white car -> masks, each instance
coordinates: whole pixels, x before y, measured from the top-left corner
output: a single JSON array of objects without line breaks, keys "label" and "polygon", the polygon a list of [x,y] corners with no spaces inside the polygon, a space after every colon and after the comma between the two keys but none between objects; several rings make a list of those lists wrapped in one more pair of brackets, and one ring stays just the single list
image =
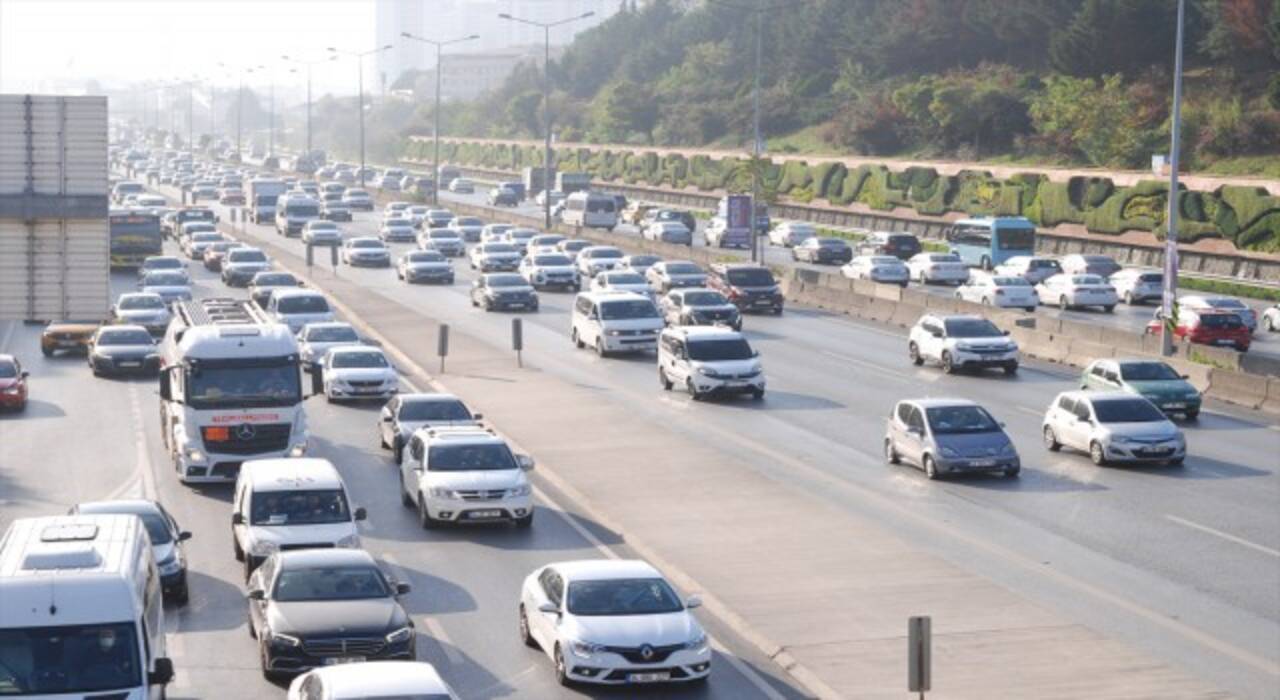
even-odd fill
[{"label": "white car", "polygon": [[383,211],[384,220],[391,218],[401,218],[406,211],[413,205],[409,202],[403,201],[395,201],[387,204]]},{"label": "white car", "polygon": [[592,280],[589,289],[594,292],[631,292],[645,296],[653,296],[653,291],[642,275],[627,269],[615,269],[615,270],[598,273]]},{"label": "white car", "polygon": [[145,292],[121,294],[110,310],[110,318],[113,323],[142,326],[153,335],[164,334],[172,315],[160,294]]},{"label": "white car", "polygon": [[238,287],[244,287],[248,285],[256,274],[272,270],[272,264],[264,252],[259,249],[241,246],[227,251],[220,266],[220,275],[223,282],[229,286]]},{"label": "white car", "polygon": [[286,324],[293,333],[298,333],[306,324],[330,322],[335,320],[332,308],[323,294],[315,290],[295,288],[286,288],[272,292],[265,313],[279,323]]},{"label": "white car", "polygon": [[400,465],[403,455],[403,451],[413,434],[424,428],[467,426],[479,426],[482,415],[472,413],[460,399],[450,394],[433,392],[400,394],[390,400],[381,410],[377,426],[380,446],[392,450],[395,463]]},{"label": "white car", "polygon": [[416,232],[410,219],[398,217],[385,220],[379,230],[378,236],[384,243],[407,242],[416,242]]},{"label": "white car", "polygon": [[515,454],[504,439],[479,426],[441,426],[418,429],[408,441],[399,468],[401,498],[404,505],[416,509],[421,527],[431,529],[447,523],[513,522],[518,529],[527,529],[532,525],[534,514],[531,486],[524,472],[533,468],[533,461],[528,456]]},{"label": "white car", "polygon": [[635,254],[624,257],[621,264],[622,268],[628,269],[640,274],[645,274],[648,268],[662,260],[660,256],[648,254]]},{"label": "white car", "polygon": [[1048,278],[1061,273],[1063,270],[1058,260],[1054,258],[1041,256],[1013,256],[993,269],[994,274],[1001,276],[1021,276],[1033,285],[1038,284]]},{"label": "white car", "polygon": [[540,235],[537,230],[529,228],[512,228],[505,233],[503,240],[517,247],[522,253],[526,252],[531,241]]},{"label": "white car", "polygon": [[454,284],[455,276],[452,264],[444,254],[433,250],[415,250],[407,253],[401,257],[397,265],[397,277],[411,284],[421,282],[431,282],[445,284]]},{"label": "white car", "polygon": [[522,583],[518,612],[520,635],[524,644],[540,648],[553,662],[557,679],[563,686],[577,682],[621,685],[641,683],[702,681],[710,675],[712,653],[708,636],[690,611],[702,603],[695,596],[683,601],[659,572],[646,562],[622,560],[598,560],[554,563],[533,571]]},{"label": "white car", "polygon": [[389,660],[338,664],[314,669],[295,677],[289,685],[287,700],[367,700],[371,698],[418,698],[426,700],[457,700],[456,695],[431,664],[417,661]]},{"label": "white car", "polygon": [[658,335],[665,324],[659,311],[649,296],[626,292],[600,292],[588,291],[577,294],[572,311],[570,334],[572,341],[577,348],[591,347],[601,357],[623,352],[644,352],[655,348]]},{"label": "white car", "polygon": [[159,295],[167,305],[175,301],[188,301],[192,299],[191,281],[185,271],[172,271],[162,270],[147,273],[138,283],[138,291]]},{"label": "white car", "polygon": [[527,282],[536,289],[552,287],[577,291],[581,288],[580,279],[571,259],[561,252],[534,252],[521,260],[518,271]]},{"label": "white car", "polygon": [[1236,298],[1193,295],[1178,297],[1177,302],[1180,308],[1198,312],[1209,313],[1216,312],[1236,314],[1252,334],[1257,331],[1258,319],[1256,312],[1245,303]]},{"label": "white car", "polygon": [[380,348],[368,346],[338,346],[327,350],[319,365],[326,399],[331,402],[336,400],[387,399],[395,395],[399,388],[399,380],[395,369]]},{"label": "white car", "polygon": [[448,225],[455,217],[453,213],[447,209],[438,208],[434,209],[429,209],[426,213],[425,220],[427,228],[442,228]]},{"label": "white car", "polygon": [[402,216],[407,217],[415,228],[421,228],[426,220],[427,215],[429,208],[422,205],[412,205],[402,212]]},{"label": "white car", "polygon": [[1021,308],[1032,313],[1038,304],[1038,297],[1035,289],[1027,280],[1019,276],[1007,276],[983,274],[974,274],[968,282],[957,288],[956,298],[979,304],[1004,308]]},{"label": "white car", "polygon": [[1049,406],[1042,425],[1043,442],[1048,450],[1056,451],[1065,446],[1088,453],[1095,465],[1125,462],[1158,462],[1176,466],[1182,464],[1186,456],[1186,444],[1184,434],[1171,420],[1146,398],[1125,392],[1070,391],[1059,394]]},{"label": "white car", "polygon": [[341,256],[342,262],[350,266],[388,267],[391,263],[390,251],[382,240],[372,237],[357,237],[346,240],[341,249]]},{"label": "white car", "polygon": [[337,347],[360,346],[365,344],[353,327],[346,322],[330,322],[306,323],[297,334],[300,358],[306,370],[311,371],[318,366],[329,350]]},{"label": "white car", "polygon": [[1135,268],[1126,268],[1112,274],[1108,281],[1114,287],[1119,298],[1129,305],[1151,302],[1160,302],[1163,298],[1163,273],[1158,270]]},{"label": "white car", "polygon": [[[525,243],[526,255],[536,252],[559,252],[557,245],[562,241],[566,240],[566,236],[558,234],[538,234],[529,238]],[[554,250],[540,250],[545,248],[549,248]]]},{"label": "white car", "polygon": [[491,223],[484,226],[480,235],[480,239],[481,243],[499,242],[503,241],[505,233],[515,228],[515,225],[504,223]]},{"label": "white car", "polygon": [[840,268],[843,276],[850,279],[867,280],[878,283],[887,284],[895,284],[906,288],[911,273],[905,263],[893,256],[881,255],[865,255],[856,257]]},{"label": "white car", "polygon": [[480,218],[465,216],[458,216],[449,222],[447,228],[456,232],[461,239],[467,242],[478,242],[481,238],[481,234],[484,227],[484,223]]},{"label": "white car", "polygon": [[444,228],[428,228],[418,234],[418,247],[423,250],[434,250],[450,257],[461,257],[467,253],[465,244],[456,231]]},{"label": "white car", "polygon": [[591,280],[599,273],[607,270],[611,270],[621,266],[621,261],[625,254],[622,250],[614,246],[600,245],[592,245],[582,249],[576,258],[575,262],[580,275],[585,279]]},{"label": "white car", "polygon": [[564,201],[566,197],[565,193],[558,191],[548,191],[544,189],[535,196],[534,200],[539,209],[546,206],[548,197],[550,197],[552,207],[553,206]]},{"label": "white car", "polygon": [[305,223],[301,236],[303,244],[319,246],[340,246],[344,239],[341,229],[333,221],[319,220],[312,220]]},{"label": "white car", "polygon": [[1273,304],[1263,312],[1261,324],[1264,329],[1270,332],[1275,332],[1280,331],[1280,304]]},{"label": "white car", "polygon": [[466,194],[474,194],[474,184],[470,181],[463,178],[455,178],[448,184],[448,190],[453,193]]},{"label": "white car", "polygon": [[1068,254],[1061,259],[1061,265],[1064,273],[1076,275],[1095,275],[1105,278],[1120,270],[1121,266],[1111,256],[1088,254]]},{"label": "white car", "polygon": [[772,245],[791,248],[807,240],[817,236],[817,231],[814,225],[804,222],[787,221],[782,223],[770,230],[768,234],[769,241]]},{"label": "white car", "polygon": [[969,268],[958,255],[947,253],[926,253],[918,253],[906,262],[912,277],[921,284],[937,283],[958,285],[967,281],[969,277]]},{"label": "white car", "polygon": [[661,387],[668,391],[676,387],[685,389],[695,401],[714,396],[733,394],[750,394],[756,401],[764,398],[766,387],[766,381],[758,355],[739,331],[717,326],[678,326],[665,329],[660,336],[658,346],[658,376]]},{"label": "white car", "polygon": [[909,332],[908,353],[913,364],[919,366],[928,361],[939,363],[945,373],[951,374],[961,369],[1001,367],[1009,376],[1017,372],[1020,356],[1018,345],[990,321],[979,316],[926,314],[919,319]]},{"label": "white car", "polygon": [[356,210],[372,211],[373,207],[373,201],[368,192],[360,189],[347,189],[342,196],[342,203],[346,205],[349,209]]},{"label": "white car", "polygon": [[655,292],[664,294],[675,288],[688,287],[702,287],[706,284],[707,276],[704,270],[693,262],[687,261],[660,261],[650,266],[645,273],[646,279]]},{"label": "white car", "polygon": [[692,232],[682,223],[678,221],[656,221],[647,225],[642,232],[642,237],[647,240],[680,245],[692,245]]},{"label": "white car", "polygon": [[190,233],[184,242],[184,246],[190,258],[194,260],[202,260],[206,249],[215,243],[226,242],[231,240],[219,232],[215,231],[195,231]]},{"label": "white car", "polygon": [[1056,305],[1064,310],[1083,307],[1099,307],[1110,314],[1118,302],[1116,290],[1100,276],[1091,274],[1081,274],[1075,275],[1064,273],[1046,279],[1035,287],[1039,303],[1046,305]]},{"label": "white car", "polygon": [[521,253],[515,246],[509,243],[482,243],[471,248],[469,253],[471,269],[483,272],[509,272],[516,271],[521,261]]},{"label": "white car", "polygon": [[596,245],[593,242],[581,239],[565,239],[556,244],[557,249],[576,262],[579,253],[586,248]]}]

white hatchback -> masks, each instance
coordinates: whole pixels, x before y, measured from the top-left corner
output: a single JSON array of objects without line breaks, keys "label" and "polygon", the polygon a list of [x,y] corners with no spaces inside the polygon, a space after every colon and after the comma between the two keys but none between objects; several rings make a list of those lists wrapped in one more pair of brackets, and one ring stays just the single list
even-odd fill
[{"label": "white hatchback", "polygon": [[1033,312],[1038,304],[1037,294],[1033,286],[1024,277],[974,274],[968,282],[957,288],[956,298],[986,306],[993,306],[1005,308],[1022,308],[1029,312]]},{"label": "white hatchback", "polygon": [[1062,310],[1085,307],[1098,307],[1110,314],[1119,301],[1115,288],[1099,275],[1091,274],[1068,274],[1064,273],[1048,278],[1035,287],[1039,303],[1046,305],[1058,305]]},{"label": "white hatchback", "polygon": [[1146,398],[1126,392],[1069,391],[1059,394],[1048,407],[1042,426],[1043,441],[1048,450],[1057,451],[1064,446],[1088,453],[1094,464],[1099,466],[1119,462],[1157,462],[1177,466],[1182,464],[1186,456],[1186,442],[1182,431],[1157,407]]},{"label": "white hatchback", "polygon": [[330,349],[321,360],[319,367],[321,372],[325,396],[328,401],[343,400],[388,399],[398,392],[399,380],[395,369],[380,348],[368,346],[338,346]]},{"label": "white hatchback", "polygon": [[919,253],[906,262],[912,278],[923,284],[937,283],[958,285],[967,281],[969,277],[969,269],[958,255],[939,253]]}]

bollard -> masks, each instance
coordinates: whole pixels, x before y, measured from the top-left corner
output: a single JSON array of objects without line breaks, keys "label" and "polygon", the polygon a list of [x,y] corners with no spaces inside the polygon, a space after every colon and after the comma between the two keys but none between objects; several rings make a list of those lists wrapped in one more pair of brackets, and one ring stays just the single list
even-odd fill
[{"label": "bollard", "polygon": [[329,246],[330,252],[331,266],[336,274],[339,262],[338,246],[334,245]]},{"label": "bollard", "polygon": [[512,319],[511,325],[512,339],[512,346],[516,353],[518,367],[522,368],[522,351],[523,347],[522,328],[522,319],[517,317]]},{"label": "bollard", "polygon": [[310,243],[308,243],[305,248],[306,251],[305,260],[306,265],[309,270],[314,266],[314,246]]},{"label": "bollard", "polygon": [[909,618],[908,643],[908,691],[919,693],[919,698],[923,700],[925,692],[931,690],[931,618],[927,616],[914,616]]},{"label": "bollard", "polygon": [[445,359],[448,355],[449,339],[449,324],[441,324],[439,328],[437,352],[440,359],[440,372],[442,375],[445,371]]}]

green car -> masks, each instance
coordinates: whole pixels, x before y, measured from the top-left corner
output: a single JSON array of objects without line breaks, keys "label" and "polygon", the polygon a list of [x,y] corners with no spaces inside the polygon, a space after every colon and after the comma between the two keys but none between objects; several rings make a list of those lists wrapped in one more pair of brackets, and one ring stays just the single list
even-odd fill
[{"label": "green car", "polygon": [[1180,375],[1171,366],[1158,360],[1136,359],[1101,359],[1093,362],[1085,370],[1081,379],[1081,388],[1106,391],[1123,391],[1143,396],[1150,401],[1166,414],[1181,413],[1189,420],[1195,420],[1200,412],[1202,400],[1201,394],[1187,379],[1186,375]]}]

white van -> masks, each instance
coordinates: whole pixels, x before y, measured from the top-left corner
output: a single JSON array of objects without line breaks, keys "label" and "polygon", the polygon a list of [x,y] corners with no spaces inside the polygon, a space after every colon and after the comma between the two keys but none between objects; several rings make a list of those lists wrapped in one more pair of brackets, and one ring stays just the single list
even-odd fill
[{"label": "white van", "polygon": [[320,219],[321,211],[320,201],[314,197],[306,194],[293,193],[280,196],[275,209],[275,223],[278,234],[286,236],[300,236],[307,222]]},{"label": "white van", "polygon": [[576,296],[571,322],[571,338],[577,348],[591,346],[602,358],[616,352],[642,352],[655,349],[659,334],[665,325],[662,315],[650,297],[632,292],[619,291],[615,292],[582,292]]},{"label": "white van", "polygon": [[136,515],[111,514],[28,518],[13,520],[0,543],[0,696],[12,694],[26,698],[117,697],[131,700],[164,697],[164,686],[173,679],[173,664],[165,655],[164,615],[160,578],[144,525]]},{"label": "white van", "polygon": [[361,544],[356,522],[367,518],[365,509],[350,507],[344,483],[333,464],[323,458],[296,458],[246,461],[240,470],[235,489],[231,521],[234,551],[237,561],[244,561],[246,578],[270,555],[278,551],[312,548],[359,548]]},{"label": "white van", "polygon": [[766,381],[758,355],[740,332],[719,326],[680,326],[667,329],[662,333],[658,353],[658,374],[662,388],[669,391],[674,387],[683,387],[694,400],[729,394],[751,394],[757,401],[765,397]]},{"label": "white van", "polygon": [[616,199],[611,195],[593,192],[581,191],[569,195],[565,203],[561,221],[567,225],[594,228],[602,228],[611,231],[617,226],[619,219]]}]

